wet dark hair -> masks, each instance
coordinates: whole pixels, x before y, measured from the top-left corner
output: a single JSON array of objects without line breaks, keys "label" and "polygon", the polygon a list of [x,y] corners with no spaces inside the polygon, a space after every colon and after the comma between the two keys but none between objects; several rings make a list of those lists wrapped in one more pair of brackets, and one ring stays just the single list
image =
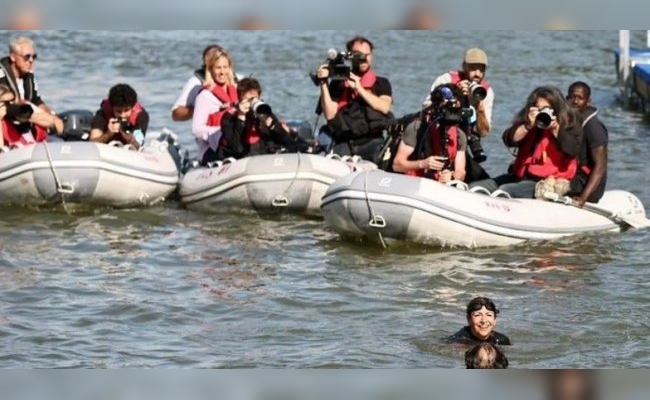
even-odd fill
[{"label": "wet dark hair", "polygon": [[112,87],[109,92],[108,99],[110,104],[114,107],[131,107],[135,105],[138,100],[136,91],[130,86],[127,84],[121,83]]},{"label": "wet dark hair", "polygon": [[477,311],[484,307],[489,310],[495,313],[495,317],[501,312],[497,309],[495,303],[490,299],[486,297],[476,297],[468,303],[466,311],[467,317],[470,317],[472,312]]},{"label": "wet dark hair", "polygon": [[504,352],[500,347],[488,342],[483,342],[466,351],[465,354],[465,364],[467,369],[507,369],[509,362]]},{"label": "wet dark hair", "polygon": [[568,91],[568,96],[570,96],[573,91],[578,88],[580,88],[584,90],[587,98],[588,100],[591,96],[591,90],[590,86],[586,83],[582,81],[576,81],[569,86]]},{"label": "wet dark hair", "polygon": [[253,90],[257,90],[261,97],[262,90],[261,86],[258,80],[250,77],[247,77],[240,80],[237,85],[237,90],[238,98],[241,99],[246,92]]},{"label": "wet dark hair", "polygon": [[372,42],[368,39],[366,37],[360,36],[356,36],[350,40],[346,43],[346,47],[347,51],[352,51],[352,47],[353,47],[355,43],[359,42],[361,43],[365,43],[369,45],[371,51],[374,51],[374,46]]}]

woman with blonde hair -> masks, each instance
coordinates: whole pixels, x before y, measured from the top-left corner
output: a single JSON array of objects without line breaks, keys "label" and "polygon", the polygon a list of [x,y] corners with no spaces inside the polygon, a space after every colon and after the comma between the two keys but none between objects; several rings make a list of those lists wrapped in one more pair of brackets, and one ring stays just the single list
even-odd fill
[{"label": "woman with blonde hair", "polygon": [[233,69],[234,67],[232,59],[228,52],[222,49],[213,53],[207,58],[206,69],[210,74],[214,83],[211,88],[205,85],[197,97],[192,122],[192,132],[199,144],[199,159],[202,165],[217,159],[217,150],[221,136],[221,117],[238,102],[238,98]]}]

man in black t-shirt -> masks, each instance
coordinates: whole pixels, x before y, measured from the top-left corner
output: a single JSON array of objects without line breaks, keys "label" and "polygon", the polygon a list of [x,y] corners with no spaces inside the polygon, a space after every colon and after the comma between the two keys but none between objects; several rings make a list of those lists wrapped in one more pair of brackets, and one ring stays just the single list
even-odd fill
[{"label": "man in black t-shirt", "polygon": [[129,145],[135,150],[139,150],[144,143],[145,137],[149,122],[149,114],[138,101],[137,92],[127,84],[121,83],[110,88],[108,97],[102,101],[91,123],[91,129],[89,137],[89,141],[102,143],[109,143],[115,141],[120,142],[125,145]]},{"label": "man in black t-shirt", "polygon": [[351,70],[346,79],[334,76],[328,64],[321,65],[316,74],[321,94],[317,113],[323,112],[327,123],[327,129],[334,143],[333,152],[340,155],[358,155],[367,160],[374,161],[383,143],[383,130],[392,115],[390,111],[392,104],[392,88],[388,79],[376,75],[372,67],[374,45],[366,38],[358,36],[352,39],[346,44],[347,56],[352,62]]},{"label": "man in black t-shirt", "polygon": [[591,89],[588,84],[579,81],[569,85],[567,99],[580,115],[583,121],[584,138],[578,158],[579,166],[577,174],[571,181],[568,195],[572,196],[578,205],[582,206],[587,202],[598,202],[604,193],[607,179],[608,143],[608,130],[597,116],[598,110],[592,106],[590,97]]}]

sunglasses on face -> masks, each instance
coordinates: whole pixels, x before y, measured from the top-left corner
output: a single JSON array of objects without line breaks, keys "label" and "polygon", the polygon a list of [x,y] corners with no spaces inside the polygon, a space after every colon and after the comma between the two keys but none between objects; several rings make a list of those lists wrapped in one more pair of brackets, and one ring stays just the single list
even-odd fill
[{"label": "sunglasses on face", "polygon": [[25,54],[20,56],[25,60],[25,61],[36,60],[38,55],[36,54],[38,53],[33,53],[35,54]]}]

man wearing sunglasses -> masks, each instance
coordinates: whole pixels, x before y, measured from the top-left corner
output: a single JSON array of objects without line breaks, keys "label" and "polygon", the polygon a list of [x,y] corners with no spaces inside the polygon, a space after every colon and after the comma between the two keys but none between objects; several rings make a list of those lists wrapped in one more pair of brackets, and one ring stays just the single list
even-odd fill
[{"label": "man wearing sunglasses", "polygon": [[0,60],[0,84],[5,84],[10,88],[16,97],[18,103],[31,103],[34,108],[34,112],[30,122],[38,124],[47,128],[52,128],[60,135],[63,124],[60,118],[53,115],[51,110],[41,98],[38,92],[38,86],[33,73],[34,64],[38,56],[35,50],[33,41],[27,37],[21,36],[17,36],[10,39],[9,48],[9,56],[5,57]]}]

